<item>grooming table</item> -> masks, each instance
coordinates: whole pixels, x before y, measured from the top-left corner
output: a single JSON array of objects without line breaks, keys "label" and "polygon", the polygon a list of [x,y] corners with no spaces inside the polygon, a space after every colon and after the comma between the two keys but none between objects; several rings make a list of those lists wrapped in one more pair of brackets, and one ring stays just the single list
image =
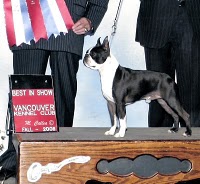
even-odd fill
[{"label": "grooming table", "polygon": [[164,184],[177,183],[181,181],[186,181],[200,178],[200,128],[192,128],[194,134],[190,137],[183,137],[182,135],[186,128],[181,128],[178,133],[168,133],[168,128],[129,128],[124,138],[116,138],[112,136],[105,136],[104,132],[110,128],[81,128],[75,127],[73,128],[60,128],[59,132],[41,133],[27,133],[15,134],[14,137],[17,140],[19,160],[18,175],[18,184],[27,184],[31,183],[46,184],[94,184],[107,182],[107,184],[128,184],[139,183]]}]

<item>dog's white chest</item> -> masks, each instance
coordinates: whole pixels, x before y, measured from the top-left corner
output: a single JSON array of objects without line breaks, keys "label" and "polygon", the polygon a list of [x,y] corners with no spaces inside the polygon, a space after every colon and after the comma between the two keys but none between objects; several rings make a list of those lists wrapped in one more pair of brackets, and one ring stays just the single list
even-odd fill
[{"label": "dog's white chest", "polygon": [[113,80],[114,79],[110,76],[105,77],[107,76],[101,78],[102,88],[102,92],[104,97],[108,100],[114,102],[114,101],[112,93]]},{"label": "dog's white chest", "polygon": [[113,82],[115,75],[117,69],[119,65],[115,60],[111,60],[110,63],[108,60],[107,63],[100,72],[101,79],[102,91],[103,95],[106,99],[110,101],[115,102],[114,98],[113,97],[112,90],[113,86]]}]

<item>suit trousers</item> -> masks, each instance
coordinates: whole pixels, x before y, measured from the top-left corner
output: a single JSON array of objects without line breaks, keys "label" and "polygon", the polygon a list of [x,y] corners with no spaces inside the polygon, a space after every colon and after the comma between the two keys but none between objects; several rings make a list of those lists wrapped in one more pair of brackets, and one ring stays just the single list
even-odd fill
[{"label": "suit trousers", "polygon": [[[146,66],[147,70],[150,70],[162,72],[169,74],[174,80],[176,76],[179,91],[180,100],[183,105],[184,109],[190,114],[191,125],[196,127],[200,126],[200,92],[199,94],[200,86],[200,68],[199,59],[200,43],[195,37],[186,12],[184,7],[180,7],[179,12],[177,17],[174,17],[173,28],[172,28],[169,40],[166,45],[161,48],[152,48],[144,47],[145,54]],[[148,123],[150,127],[166,127],[173,126],[173,120],[171,116],[165,112],[157,102],[153,100],[149,107],[149,121]],[[181,126],[186,126],[181,119]]]},{"label": "suit trousers", "polygon": [[75,107],[75,99],[77,91],[77,80],[76,76],[78,71],[79,66],[79,62],[80,56],[71,53],[58,51],[52,51],[39,49],[27,50],[17,50],[13,51],[13,62],[14,74],[45,74],[48,62],[49,61],[50,66],[51,70],[51,74],[53,77],[54,88],[55,100],[57,120],[60,127],[72,127]]}]

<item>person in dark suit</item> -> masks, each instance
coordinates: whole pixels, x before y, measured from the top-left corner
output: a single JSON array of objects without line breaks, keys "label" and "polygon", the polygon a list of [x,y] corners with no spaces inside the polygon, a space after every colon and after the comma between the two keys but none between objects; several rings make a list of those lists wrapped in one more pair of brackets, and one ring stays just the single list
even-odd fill
[{"label": "person in dark suit", "polygon": [[[140,43],[144,48],[146,66],[147,70],[152,70],[167,73],[174,79],[176,74],[179,91],[180,99],[185,109],[190,115],[192,126],[196,127],[200,126],[200,52],[200,0],[141,0],[137,21],[136,36],[136,41]],[[157,102],[151,102],[149,109],[149,127],[168,127],[173,125],[173,119],[166,113],[163,110]]]},{"label": "person in dark suit", "polygon": [[[70,127],[73,125],[73,121],[75,105],[75,100],[77,89],[77,81],[76,76],[79,65],[80,58],[81,60],[84,41],[84,36],[87,34],[94,34],[101,21],[106,13],[109,0],[65,0],[73,20],[75,24],[72,29],[65,35],[61,33],[61,35],[57,37],[52,36],[47,40],[41,39],[36,43],[32,40],[30,45],[26,44],[23,44],[17,47],[15,46],[11,47],[13,54],[13,64],[14,74],[45,74],[48,61],[49,60],[54,82],[55,95],[56,109],[58,124],[61,127]],[[0,177],[4,180],[16,174],[17,164],[17,160],[16,151],[11,140],[13,136],[9,136],[9,146],[7,150],[0,158]]]},{"label": "person in dark suit", "polygon": [[56,109],[58,124],[61,127],[72,127],[75,107],[75,99],[77,91],[77,81],[76,76],[79,66],[79,60],[81,59],[82,55],[84,40],[84,36],[87,34],[94,34],[101,21],[106,13],[109,0],[65,0],[68,7],[70,13],[75,24],[69,32],[65,35],[61,33],[61,35],[57,37],[51,36],[48,40],[42,39],[35,43],[31,40],[31,45],[23,44],[18,47],[12,47],[11,49],[13,53],[13,62],[14,74],[45,74],[46,69],[48,60],[49,58],[51,71],[53,77],[54,83],[55,95]]}]

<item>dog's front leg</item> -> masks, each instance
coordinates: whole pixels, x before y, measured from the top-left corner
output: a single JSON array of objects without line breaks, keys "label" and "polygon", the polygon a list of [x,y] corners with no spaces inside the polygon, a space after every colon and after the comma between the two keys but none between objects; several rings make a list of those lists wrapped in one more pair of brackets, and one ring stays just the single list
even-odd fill
[{"label": "dog's front leg", "polygon": [[117,127],[117,119],[116,108],[116,104],[114,102],[108,101],[107,100],[107,104],[108,108],[111,121],[112,126],[111,126],[110,130],[105,132],[105,135],[114,135]]},{"label": "dog's front leg", "polygon": [[120,103],[116,105],[117,109],[118,118],[119,118],[120,127],[119,132],[115,134],[115,137],[124,137],[125,135],[126,129],[127,129],[126,114],[126,109],[124,104]]}]

